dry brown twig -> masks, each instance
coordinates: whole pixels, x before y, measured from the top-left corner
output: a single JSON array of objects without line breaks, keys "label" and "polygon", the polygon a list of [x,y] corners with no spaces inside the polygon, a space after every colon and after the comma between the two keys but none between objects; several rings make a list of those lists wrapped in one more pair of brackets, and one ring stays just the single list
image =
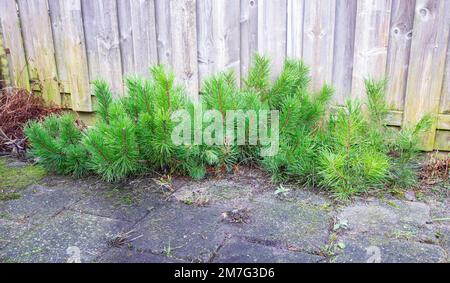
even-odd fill
[{"label": "dry brown twig", "polygon": [[23,152],[27,146],[27,142],[23,132],[23,126],[30,120],[41,120],[45,117],[53,113],[59,113],[62,111],[58,107],[46,104],[42,97],[29,92],[27,90],[23,89],[9,87],[1,90],[0,97],[0,127],[1,131],[0,136],[0,151],[15,151],[19,153]]}]

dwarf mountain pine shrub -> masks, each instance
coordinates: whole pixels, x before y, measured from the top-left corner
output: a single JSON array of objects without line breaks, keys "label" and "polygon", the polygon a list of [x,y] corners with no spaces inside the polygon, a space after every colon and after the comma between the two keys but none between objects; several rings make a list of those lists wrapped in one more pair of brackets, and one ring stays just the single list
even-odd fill
[{"label": "dwarf mountain pine shrub", "polygon": [[[308,185],[314,185],[317,181],[317,158],[324,145],[322,122],[323,122],[328,103],[333,93],[333,89],[326,85],[317,93],[312,93],[308,90],[310,81],[308,68],[304,65],[302,61],[291,60],[287,60],[280,76],[271,87],[263,91],[262,100],[268,102],[272,109],[278,110],[280,114],[279,145],[279,153],[275,156],[264,158],[262,162],[263,167],[271,173],[274,180],[281,181],[285,181],[289,180]],[[260,78],[265,81],[265,78]]]},{"label": "dwarf mountain pine shrub", "polygon": [[[150,79],[131,77],[126,79],[127,96],[115,99],[107,83],[100,80],[95,82],[93,91],[97,99],[96,111],[98,115],[98,121],[90,128],[77,127],[75,115],[51,116],[42,122],[29,122],[24,130],[31,143],[30,154],[35,157],[47,168],[62,174],[84,175],[90,172],[97,174],[107,181],[118,181],[138,173],[153,172],[187,175],[195,179],[202,179],[210,172],[218,173],[232,170],[236,166],[242,164],[262,167],[270,173],[274,181],[281,182],[287,181],[330,190],[338,199],[347,199],[353,195],[373,189],[389,186],[409,186],[415,183],[413,162],[419,151],[421,133],[428,129],[431,119],[428,115],[416,125],[405,127],[400,132],[386,126],[387,105],[385,98],[385,81],[366,80],[367,99],[364,104],[359,100],[347,101],[345,105],[332,110],[328,107],[334,89],[327,85],[317,92],[310,92],[309,69],[300,60],[286,59],[282,72],[273,83],[270,78],[270,62],[265,56],[255,55],[251,68],[239,88],[233,72],[221,72],[205,80],[201,88],[201,103],[194,103],[187,99],[183,88],[176,84],[174,74],[161,66],[155,66],[150,69]],[[199,123],[203,134],[200,138],[201,143],[176,143],[173,139],[174,130],[183,122],[183,117],[175,120],[173,115],[178,110],[186,110],[190,117],[188,137],[195,139],[194,126],[200,109],[200,114],[212,110],[226,120],[227,127],[231,123],[235,135],[229,136],[223,119],[202,116]],[[261,156],[268,146],[261,142],[261,136],[252,134],[260,118],[259,110],[277,110],[279,114],[279,127],[274,129],[272,123],[265,129],[267,136],[279,135],[278,153],[273,156]],[[252,110],[256,116],[248,115],[237,116],[228,120],[228,111],[239,111],[245,113]],[[239,134],[247,142],[242,145],[237,143]],[[218,120],[221,124],[221,131],[214,127]],[[207,137],[214,142],[204,143]],[[248,144],[251,139],[256,139],[256,143]]]},{"label": "dwarf mountain pine shrub", "polygon": [[30,147],[29,154],[34,157],[38,158],[40,163],[42,163],[47,169],[55,171],[60,174],[71,174],[78,177],[82,176],[88,172],[88,166],[87,162],[88,153],[85,147],[81,144],[82,134],[82,130],[75,125],[76,117],[72,114],[64,114],[60,116],[53,114],[40,123],[35,121],[28,122],[25,127],[24,131],[30,143]]},{"label": "dwarf mountain pine shrub", "polygon": [[412,162],[418,151],[420,143],[420,134],[427,129],[430,123],[430,116],[425,116],[416,126],[403,128],[400,132],[386,125],[387,105],[385,99],[385,81],[365,80],[367,101],[364,109],[360,101],[347,101],[345,105],[330,116],[327,133],[329,142],[329,148],[323,148],[320,157],[320,185],[331,190],[338,199],[347,199],[356,194],[379,188],[383,188],[393,184],[400,184],[404,186],[412,185],[415,173],[412,168]]}]

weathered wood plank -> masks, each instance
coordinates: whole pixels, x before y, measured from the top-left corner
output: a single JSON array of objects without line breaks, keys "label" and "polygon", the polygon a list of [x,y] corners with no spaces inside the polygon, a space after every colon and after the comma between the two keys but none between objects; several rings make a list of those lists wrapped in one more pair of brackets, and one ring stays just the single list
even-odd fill
[{"label": "weathered wood plank", "polygon": [[17,86],[30,90],[30,84],[25,52],[22,36],[20,29],[20,21],[18,16],[16,4],[15,0],[0,0],[0,6],[2,7],[0,10],[0,23],[3,35],[3,43],[8,60],[12,83]]},{"label": "weathered wood plank", "polygon": [[197,33],[196,28],[196,0],[171,0],[170,4],[171,16],[171,25],[176,28],[172,30],[172,39],[173,63],[174,69],[177,76],[185,85],[189,96],[194,100],[198,99],[199,86],[198,85]]},{"label": "weathered wood plank", "polygon": [[198,65],[200,85],[208,76],[221,71],[231,70],[235,73],[238,83],[240,78],[240,0],[197,0],[197,31],[198,53]]},{"label": "weathered wood plank", "polygon": [[196,0],[156,0],[156,14],[159,62],[169,66],[173,69],[178,82],[185,86],[188,96],[194,100],[198,100],[198,73],[197,50],[196,12]]},{"label": "weathered wood plank", "polygon": [[273,0],[269,1],[258,1],[258,52],[268,56],[271,60],[272,69],[271,78],[274,79],[279,75],[283,67],[286,54],[287,32],[287,24],[286,20],[287,14],[287,0]]},{"label": "weathered wood plank", "polygon": [[67,12],[64,11],[68,3],[64,3],[64,1],[52,0],[48,0],[49,11],[52,31],[53,35],[53,43],[55,51],[55,57],[58,77],[58,81],[60,85],[60,91],[63,93],[70,93],[69,81],[67,69],[67,65],[65,62],[70,56],[66,52],[66,47],[65,40],[66,42],[66,37],[70,37],[69,30],[66,29],[70,27],[66,20]]},{"label": "weathered wood plank", "polygon": [[252,60],[254,53],[257,52],[258,32],[258,0],[241,0],[240,7],[241,12],[240,25],[240,59],[241,67],[240,72],[243,77],[247,76]]},{"label": "weathered wood plank", "polygon": [[64,92],[70,93],[71,105],[72,109],[76,111],[84,111],[88,112],[92,111],[91,96],[89,86],[89,74],[82,18],[81,5],[80,0],[49,0],[50,15],[52,24],[59,80],[64,85]]},{"label": "weathered wood plank", "polygon": [[345,99],[350,96],[352,86],[354,43],[355,29],[357,2],[357,0],[340,0],[336,2],[336,12],[334,44],[333,63],[333,85],[335,88],[335,94],[333,97],[334,102],[338,105],[342,105],[345,103]]},{"label": "weathered wood plank", "polygon": [[[438,114],[440,97],[442,89],[445,65],[445,61],[449,39],[449,20],[450,1],[417,0],[415,11],[414,29],[412,41],[406,96],[405,98],[404,125],[416,123],[425,113]],[[431,129],[424,139],[424,150],[432,150],[435,144],[436,128],[437,121],[432,125]]]},{"label": "weathered wood plank", "polygon": [[387,94],[387,101],[391,109],[399,110],[403,110],[409,61],[410,57],[410,50],[413,31],[413,27],[415,4],[416,0],[393,0],[392,5],[390,31],[386,75],[388,79],[386,92]]},{"label": "weathered wood plank", "polygon": [[120,32],[120,43],[122,58],[122,62],[123,72],[125,76],[132,75],[148,76],[149,67],[158,63],[157,44],[156,33],[154,0],[121,0],[116,2],[118,3],[119,26]]},{"label": "weathered wood plank", "polygon": [[159,63],[165,65],[172,66],[172,42],[171,33],[172,27],[170,19],[170,2],[166,0],[155,0],[156,27],[157,39],[157,45],[158,59]]},{"label": "weathered wood plank", "polygon": [[450,114],[450,37],[447,49],[446,66],[444,78],[443,87],[440,104],[440,113],[449,114]]},{"label": "weathered wood plank", "polygon": [[437,130],[436,133],[436,138],[434,146],[434,148],[443,151],[450,151],[450,131],[442,130]]},{"label": "weathered wood plank", "polygon": [[437,129],[446,130],[450,130],[450,114],[439,114],[437,118]]},{"label": "weathered wood plank", "polygon": [[24,0],[18,0],[18,6],[20,10],[20,15],[23,38],[28,62],[28,66],[31,78],[36,80],[35,83],[39,86],[43,96],[48,101],[50,101],[59,105],[61,102],[61,98],[58,81],[55,57],[55,52],[53,44],[53,39],[47,1],[45,0],[28,1]]},{"label": "weathered wood plank", "polygon": [[115,97],[123,95],[123,83],[122,68],[120,48],[117,9],[116,1],[104,0],[81,0],[87,52],[90,80],[103,79],[107,81],[110,85]]},{"label": "weathered wood plank", "polygon": [[288,0],[287,5],[287,53],[287,57],[294,58],[302,58],[303,52],[303,36],[304,16],[305,0]]},{"label": "weathered wood plank", "polygon": [[357,9],[353,68],[352,91],[352,98],[365,98],[365,92],[364,79],[368,77],[375,79],[381,79],[385,78],[386,70],[387,52],[389,36],[390,17],[391,7],[391,0],[368,0],[357,2]]},{"label": "weathered wood plank", "polygon": [[317,91],[322,87],[324,83],[332,83],[333,59],[334,31],[335,21],[335,0],[317,0],[315,1],[305,1],[304,22],[303,49],[303,57],[306,64],[308,64],[311,70],[311,86],[312,90]]},{"label": "weathered wood plank", "polygon": [[9,76],[9,72],[7,56],[5,52],[5,50],[3,46],[3,36],[1,26],[0,24],[0,87],[12,85]]}]

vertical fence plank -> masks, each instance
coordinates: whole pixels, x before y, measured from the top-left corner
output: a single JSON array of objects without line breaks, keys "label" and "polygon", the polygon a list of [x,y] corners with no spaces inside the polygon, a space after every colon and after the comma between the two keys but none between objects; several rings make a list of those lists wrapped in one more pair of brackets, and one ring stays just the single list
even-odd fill
[{"label": "vertical fence plank", "polygon": [[67,16],[68,12],[64,11],[70,7],[66,1],[52,0],[48,0],[49,9],[51,25],[53,37],[53,43],[55,51],[55,56],[58,78],[60,86],[60,91],[64,93],[70,93],[69,81],[66,60],[71,57],[67,52],[66,48],[67,44],[64,42],[71,36],[69,32],[70,24],[67,23],[71,20]]},{"label": "vertical fence plank", "polygon": [[171,0],[170,4],[171,16],[172,33],[172,42],[173,60],[172,65],[178,78],[183,82],[186,87],[189,96],[195,101],[198,97],[198,92],[199,88],[198,83],[197,35],[196,28],[196,0]]},{"label": "vertical fence plank", "polygon": [[200,84],[206,78],[210,75],[221,71],[230,70],[234,71],[239,83],[240,74],[240,0],[197,0],[197,31],[198,53],[198,64]]},{"label": "vertical fence plank", "polygon": [[20,27],[20,23],[17,11],[15,0],[0,0],[0,23],[3,35],[3,42],[8,61],[11,76],[11,80],[16,86],[25,88],[29,90],[30,88],[28,70]]},{"label": "vertical fence plank", "polygon": [[241,68],[240,72],[242,77],[246,76],[251,65],[253,55],[257,51],[258,21],[258,0],[241,0],[240,7],[241,12],[240,25],[240,56]]},{"label": "vertical fence plank", "polygon": [[287,14],[287,57],[294,58],[302,58],[303,42],[304,10],[305,0],[288,0]]},{"label": "vertical fence plank", "polygon": [[43,96],[46,100],[57,104],[61,104],[61,97],[58,82],[55,54],[53,43],[53,39],[47,1],[45,0],[28,1],[24,0],[19,0],[18,4],[20,11],[20,17],[22,25],[23,38],[28,62],[29,69],[32,79],[36,79]]},{"label": "vertical fence plank", "polygon": [[269,1],[258,1],[258,51],[263,54],[268,56],[271,58],[272,68],[271,78],[275,79],[281,71],[283,67],[286,55],[287,25],[286,19],[287,15],[287,0],[273,0]]},{"label": "vertical fence plank", "polygon": [[155,13],[154,0],[121,0],[117,2],[118,4],[119,25],[120,33],[120,44],[122,59],[123,72],[125,76],[132,75],[148,76],[149,67],[158,63],[155,18]]},{"label": "vertical fence plank", "polygon": [[66,92],[70,93],[71,97],[71,106],[73,110],[88,112],[92,111],[91,96],[89,88],[89,75],[82,17],[81,6],[80,0],[49,0],[49,4],[55,47],[57,65],[59,78],[63,83]]},{"label": "vertical fence plank", "polygon": [[172,28],[170,18],[170,2],[166,0],[155,0],[156,28],[157,38],[157,42],[158,62],[165,65],[172,66],[172,40],[170,35]]},{"label": "vertical fence plank", "polygon": [[103,79],[109,83],[116,98],[123,94],[123,86],[122,69],[120,49],[118,19],[116,1],[108,0],[82,0],[82,7],[86,44],[89,70],[90,80]]},{"label": "vertical fence plank", "polygon": [[9,72],[7,58],[4,47],[3,40],[3,35],[1,25],[0,26],[0,88],[4,88],[3,87],[11,84],[9,77]]},{"label": "vertical fence plank", "polygon": [[311,84],[311,88],[315,91],[319,90],[325,82],[332,83],[333,53],[335,17],[335,0],[317,0],[315,1],[305,1],[304,24],[303,49],[303,55],[304,61],[308,64],[311,69],[311,73],[312,79]]},{"label": "vertical fence plank", "polygon": [[[404,119],[404,125],[409,125],[418,121],[425,113],[437,114],[439,111],[439,105],[442,88],[448,42],[450,20],[448,11],[450,10],[450,1],[417,0],[415,11],[414,30],[411,47],[410,62],[405,102]],[[433,150],[436,133],[436,121],[429,132],[424,139],[424,150]]]},{"label": "vertical fence plank", "polygon": [[450,115],[450,37],[447,49],[446,66],[444,78],[443,86],[440,105],[440,111],[439,113]]},{"label": "vertical fence plank", "polygon": [[158,44],[158,57],[160,63],[168,65],[173,69],[178,81],[184,85],[189,96],[194,101],[198,99],[198,73],[197,50],[196,12],[196,0],[156,0],[156,20]]},{"label": "vertical fence plank", "polygon": [[333,58],[333,85],[335,88],[334,102],[338,105],[343,105],[346,98],[350,95],[352,87],[353,58],[354,50],[354,46],[355,26],[356,18],[357,0],[338,0],[336,3],[336,11],[334,49]]},{"label": "vertical fence plank", "polygon": [[392,0],[392,8],[388,54],[386,75],[388,80],[387,89],[387,101],[391,110],[403,110],[404,103],[404,99],[410,54],[411,40],[413,31],[413,27],[415,4],[416,0]]},{"label": "vertical fence plank", "polygon": [[391,0],[367,0],[365,1],[358,1],[357,8],[354,54],[353,69],[352,92],[352,97],[357,98],[365,98],[365,92],[364,79],[368,77],[376,79],[381,79],[385,77],[389,33]]}]

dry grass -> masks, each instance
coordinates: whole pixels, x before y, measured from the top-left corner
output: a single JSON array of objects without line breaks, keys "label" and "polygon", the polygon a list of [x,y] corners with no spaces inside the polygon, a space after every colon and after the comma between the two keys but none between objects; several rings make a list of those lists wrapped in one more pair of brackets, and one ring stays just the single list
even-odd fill
[{"label": "dry grass", "polygon": [[36,120],[40,120],[52,113],[58,113],[62,110],[54,106],[46,105],[42,97],[33,94],[24,89],[12,88],[3,88],[0,93],[0,151],[11,151],[19,153],[23,152],[27,146],[26,139],[23,132],[23,127],[27,121],[34,119]]},{"label": "dry grass", "polygon": [[430,157],[420,170],[419,175],[420,179],[425,183],[431,185],[441,181],[448,181],[449,177],[450,154],[441,154],[433,153]]}]

